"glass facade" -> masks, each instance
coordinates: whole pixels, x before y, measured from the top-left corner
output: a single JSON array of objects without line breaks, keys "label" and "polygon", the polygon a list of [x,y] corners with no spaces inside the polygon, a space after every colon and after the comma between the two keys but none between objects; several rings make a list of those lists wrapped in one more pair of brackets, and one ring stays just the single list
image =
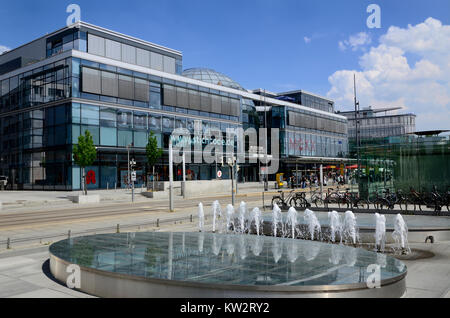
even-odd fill
[{"label": "glass facade", "polygon": [[334,102],[330,100],[301,91],[297,91],[293,92],[290,92],[277,94],[277,99],[283,100],[301,105],[307,107],[327,112],[334,113]]},{"label": "glass facade", "polygon": [[132,45],[123,42],[117,38],[115,40],[111,39],[88,32],[87,31],[88,49],[88,53],[108,58],[114,60],[145,67],[168,73],[181,75],[181,57],[165,54],[161,52],[142,48]]},{"label": "glass facade", "polygon": [[430,192],[435,185],[440,192],[446,192],[450,184],[450,136],[440,137],[418,137],[409,135],[400,137],[391,137],[383,144],[365,146],[361,148],[360,153],[363,176],[360,185],[360,191],[366,195],[373,196],[376,191],[381,195],[385,188],[389,188],[393,193],[397,190],[401,190],[405,193],[409,193],[411,187],[418,191],[423,191]]},{"label": "glass facade", "polygon": [[[348,152],[347,123],[345,119],[338,119],[333,117],[288,107],[280,107],[272,106],[270,113],[267,117],[270,118],[269,127],[280,128],[280,153],[282,157],[298,157],[302,156],[343,158],[347,156]],[[262,113],[260,121],[264,120]]]},{"label": "glass facade", "polygon": [[[147,169],[145,151],[149,132],[153,132],[164,152],[155,169],[161,180],[168,180],[168,156],[167,151],[171,134],[175,128],[187,128],[193,136],[195,126],[201,123],[205,134],[209,128],[219,131],[225,140],[227,129],[262,127],[264,122],[257,110],[258,102],[238,91],[230,92],[229,88],[244,90],[241,86],[224,75],[213,71],[189,71],[185,78],[174,76],[156,76],[152,69],[171,74],[181,74],[181,59],[144,49],[117,38],[116,40],[82,29],[67,29],[46,39],[46,56],[54,63],[36,62],[36,67],[25,66],[22,73],[18,69],[0,76],[0,175],[8,175],[13,189],[57,190],[80,190],[81,170],[73,163],[72,148],[78,141],[78,137],[88,131],[92,135],[98,154],[96,162],[85,170],[95,175],[95,181],[87,185],[89,189],[125,187],[128,173],[128,146],[131,158],[137,161],[137,188],[146,182]],[[272,108],[267,127],[280,128],[280,146],[282,157],[297,156],[345,156],[347,149],[346,130],[346,122],[312,111],[303,113],[294,108],[282,106]],[[204,163],[187,165],[187,180],[201,180],[215,178],[217,166]],[[241,173],[250,181],[257,181],[257,165],[248,163],[241,166]],[[228,89],[216,89],[194,84],[188,77],[223,86]],[[68,57],[67,51],[79,51],[91,54],[91,59]],[[302,119],[312,115],[316,124],[312,126],[305,126]],[[174,169],[176,180],[181,180],[181,166]],[[228,169],[223,169],[223,178],[230,178]],[[138,67],[123,68],[124,64],[117,62],[125,62]],[[147,67],[149,72],[141,73],[139,66]],[[209,142],[200,141],[205,148]],[[107,61],[93,56],[107,57]]]}]

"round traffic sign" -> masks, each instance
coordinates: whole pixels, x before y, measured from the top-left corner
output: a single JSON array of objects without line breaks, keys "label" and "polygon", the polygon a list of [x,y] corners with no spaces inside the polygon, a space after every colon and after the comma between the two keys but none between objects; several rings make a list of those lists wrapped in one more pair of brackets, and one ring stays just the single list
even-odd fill
[{"label": "round traffic sign", "polygon": [[217,178],[221,178],[222,176],[222,171],[219,170],[217,173]]}]

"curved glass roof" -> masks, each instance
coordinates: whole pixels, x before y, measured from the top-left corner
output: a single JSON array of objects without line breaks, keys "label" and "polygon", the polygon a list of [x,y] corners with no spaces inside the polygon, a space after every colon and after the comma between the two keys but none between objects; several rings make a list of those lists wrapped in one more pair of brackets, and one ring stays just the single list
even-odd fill
[{"label": "curved glass roof", "polygon": [[241,90],[246,91],[241,85],[233,80],[229,77],[221,73],[215,71],[211,69],[203,68],[191,68],[183,71],[182,75],[187,77],[205,82],[226,87]]}]

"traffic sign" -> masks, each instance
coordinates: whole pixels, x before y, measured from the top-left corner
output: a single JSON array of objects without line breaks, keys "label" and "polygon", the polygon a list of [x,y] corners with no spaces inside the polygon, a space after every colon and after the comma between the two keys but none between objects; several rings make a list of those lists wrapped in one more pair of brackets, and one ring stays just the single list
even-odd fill
[{"label": "traffic sign", "polygon": [[131,181],[134,182],[136,181],[136,173],[134,170],[131,174]]},{"label": "traffic sign", "polygon": [[219,180],[222,176],[222,171],[218,170],[220,171],[217,171],[217,178],[219,178]]}]

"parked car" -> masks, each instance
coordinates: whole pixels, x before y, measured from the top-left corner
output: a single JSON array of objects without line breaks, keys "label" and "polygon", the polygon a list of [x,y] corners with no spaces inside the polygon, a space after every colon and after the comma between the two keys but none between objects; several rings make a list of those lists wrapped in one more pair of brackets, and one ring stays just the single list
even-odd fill
[{"label": "parked car", "polygon": [[4,176],[0,176],[0,188],[2,188],[6,189],[8,182],[8,177]]}]

